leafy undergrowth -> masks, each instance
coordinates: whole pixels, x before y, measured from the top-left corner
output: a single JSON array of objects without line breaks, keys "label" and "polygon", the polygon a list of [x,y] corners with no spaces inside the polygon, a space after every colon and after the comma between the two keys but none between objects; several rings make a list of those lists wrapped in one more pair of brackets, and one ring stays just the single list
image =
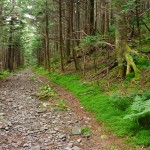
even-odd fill
[{"label": "leafy undergrowth", "polygon": [[7,77],[10,73],[7,71],[3,71],[5,72],[1,72],[0,75],[0,79],[3,78]]},{"label": "leafy undergrowth", "polygon": [[[8,77],[10,74],[10,72],[8,71],[2,71],[4,72],[0,72],[0,79]],[[19,67],[15,70],[12,72],[14,73],[21,70],[27,68],[25,66],[21,66]]]},{"label": "leafy undergrowth", "polygon": [[[100,121],[104,121],[110,128],[110,129],[116,133],[116,135],[123,137],[128,141],[132,142],[136,145],[141,145],[146,147],[150,147],[150,130],[149,128],[145,128],[141,126],[133,119],[125,119],[125,116],[134,114],[135,112],[130,108],[134,107],[132,105],[135,98],[135,95],[130,96],[122,97],[119,98],[118,96],[113,97],[103,93],[102,91],[102,87],[96,86],[94,86],[86,82],[80,81],[80,77],[77,75],[65,75],[57,73],[47,74],[49,73],[45,72],[42,68],[37,68],[36,70],[38,74],[40,74],[44,75],[50,79],[52,81],[58,84],[63,86],[66,89],[74,94],[79,99],[81,103],[85,108],[87,110],[95,114],[97,120]],[[118,103],[117,99],[117,97],[120,101]]]},{"label": "leafy undergrowth", "polygon": [[56,98],[56,91],[48,84],[44,85],[41,89],[40,87],[39,92],[37,96],[39,97],[39,100],[45,101],[53,99],[55,96]]},{"label": "leafy undergrowth", "polygon": [[45,102],[43,103],[38,107],[43,108],[53,108],[58,111],[67,111],[68,107],[65,102],[64,100],[57,100],[58,96],[57,98],[57,93],[54,89],[53,87],[48,84],[46,84],[39,89],[39,93],[37,95],[39,99],[40,100]]}]

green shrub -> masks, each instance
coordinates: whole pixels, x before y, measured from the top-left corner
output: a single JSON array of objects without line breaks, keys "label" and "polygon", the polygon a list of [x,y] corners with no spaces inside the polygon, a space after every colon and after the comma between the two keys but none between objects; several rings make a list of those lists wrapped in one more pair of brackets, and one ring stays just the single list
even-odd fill
[{"label": "green shrub", "polygon": [[148,69],[150,66],[150,62],[148,58],[143,56],[138,56],[140,55],[137,56],[133,55],[133,58],[138,67],[139,68],[143,68]]},{"label": "green shrub", "polygon": [[92,133],[91,129],[88,127],[86,126],[81,129],[81,133],[86,136],[90,136]]},{"label": "green shrub", "polygon": [[68,107],[65,101],[63,100],[58,100],[60,101],[56,102],[55,107],[57,110],[62,111],[67,111],[68,109]]},{"label": "green shrub", "polygon": [[129,81],[135,77],[135,74],[136,73],[133,72],[129,73],[127,76],[126,74],[126,79],[124,80]]},{"label": "green shrub", "polygon": [[148,128],[150,127],[150,95],[149,93],[145,93],[142,95],[137,95],[134,99],[134,101],[131,107],[132,113],[128,115],[125,116],[124,119],[128,119],[137,121],[139,125],[143,127]]},{"label": "green shrub", "polygon": [[101,46],[106,46],[106,41],[104,41],[103,36],[98,34],[99,35],[91,36],[87,36],[81,39],[80,47],[81,45],[81,47],[85,47],[92,46],[90,47]]},{"label": "green shrub", "polygon": [[150,149],[150,130],[142,130],[140,131],[135,135],[139,138],[133,138],[135,143],[139,145],[144,145],[145,147],[149,147]]},{"label": "green shrub", "polygon": [[7,71],[3,71],[5,72],[1,72],[0,75],[0,79],[3,78],[7,77],[10,73]]},{"label": "green shrub", "polygon": [[119,94],[115,94],[110,97],[111,102],[115,108],[120,109],[118,110],[124,111],[131,105],[133,100],[132,101],[133,97],[132,95],[127,96],[117,95]]},{"label": "green shrub", "polygon": [[45,84],[41,89],[40,87],[40,91],[38,95],[40,100],[49,100],[54,97],[56,96],[56,91],[54,89],[53,90],[49,84]]}]

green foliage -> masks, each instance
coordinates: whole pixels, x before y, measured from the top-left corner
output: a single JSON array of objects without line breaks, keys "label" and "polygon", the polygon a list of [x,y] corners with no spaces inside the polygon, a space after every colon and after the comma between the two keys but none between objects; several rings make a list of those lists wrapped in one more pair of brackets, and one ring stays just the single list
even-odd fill
[{"label": "green foliage", "polygon": [[130,104],[131,105],[133,101],[133,95],[131,95],[125,96],[127,95],[123,96],[118,94],[115,94],[111,96],[110,99],[111,102],[114,106],[115,107],[120,110],[123,111],[124,111],[129,108]]},{"label": "green foliage", "polygon": [[39,108],[43,108],[43,109],[47,108],[51,108],[51,106],[50,105],[46,103],[41,103],[43,104],[40,104]]},{"label": "green foliage", "polygon": [[106,46],[106,42],[103,40],[103,36],[99,35],[95,35],[97,36],[85,36],[85,37],[81,39],[81,43],[80,45],[81,47],[85,47],[92,46],[90,47],[102,46]]},{"label": "green foliage", "polygon": [[134,72],[130,72],[127,76],[126,74],[126,79],[124,80],[129,81],[130,81],[135,77],[135,73]]},{"label": "green foliage", "polygon": [[45,84],[41,89],[40,87],[40,91],[39,95],[38,95],[40,100],[49,100],[56,96],[56,91],[54,89],[53,90],[49,84]]},{"label": "green foliage", "polygon": [[133,58],[139,69],[140,68],[149,69],[150,67],[150,60],[146,57],[138,55],[134,56],[136,55],[133,55]]},{"label": "green foliage", "polygon": [[142,45],[147,45],[148,44],[149,46],[150,42],[150,39],[142,39],[141,42]]},{"label": "green foliage", "polygon": [[115,25],[112,25],[111,27],[110,25],[109,32],[110,37],[113,37],[114,39],[115,35],[115,29],[116,29]]},{"label": "green foliage", "polygon": [[126,119],[135,120],[139,123],[138,124],[144,127],[150,127],[150,95],[149,93],[145,93],[142,95],[137,95],[134,99],[134,101],[131,107],[132,113],[129,115],[127,115],[123,118]]},{"label": "green foliage", "polygon": [[7,71],[3,71],[5,72],[1,72],[0,75],[0,79],[3,78],[7,77],[10,73]]},{"label": "green foliage", "polygon": [[134,138],[133,136],[133,141],[138,145],[144,145],[145,147],[149,147],[150,149],[150,130],[142,130],[140,131],[135,135],[139,138]]},{"label": "green foliage", "polygon": [[[135,6],[135,1],[137,0],[126,0],[125,3],[124,3],[121,5],[122,9],[121,13],[122,12],[123,13],[127,13],[135,10],[135,7],[132,6]],[[120,1],[121,2],[122,4],[122,1]]]},{"label": "green foliage", "polygon": [[148,47],[142,47],[142,52],[149,53],[150,52],[150,48]]},{"label": "green foliage", "polygon": [[86,127],[81,128],[81,132],[83,135],[84,136],[90,136],[92,133],[91,129],[89,127],[85,126]]},{"label": "green foliage", "polygon": [[60,100],[57,102],[56,103],[54,107],[56,107],[54,108],[60,111],[67,111],[68,107],[64,100]]}]

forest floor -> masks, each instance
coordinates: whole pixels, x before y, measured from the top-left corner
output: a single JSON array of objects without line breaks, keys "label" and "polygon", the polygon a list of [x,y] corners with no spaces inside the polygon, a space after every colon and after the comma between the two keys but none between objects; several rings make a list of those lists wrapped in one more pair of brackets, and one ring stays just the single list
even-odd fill
[{"label": "forest floor", "polygon": [[[37,75],[30,69],[25,69],[4,79],[0,81],[0,150],[120,150],[135,149],[131,147],[123,144],[123,140],[116,137],[111,133],[105,130],[103,123],[96,122],[94,116],[88,112],[81,106],[79,102],[73,95],[54,83],[50,83],[48,79],[42,76]],[[40,88],[48,84],[56,91],[56,95],[49,101],[43,101],[39,100],[39,88]],[[137,148],[140,150],[141,148]]]}]

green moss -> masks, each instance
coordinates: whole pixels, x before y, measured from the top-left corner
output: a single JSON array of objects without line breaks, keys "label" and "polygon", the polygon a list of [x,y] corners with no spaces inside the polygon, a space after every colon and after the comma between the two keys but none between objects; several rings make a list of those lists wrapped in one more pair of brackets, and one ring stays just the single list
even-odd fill
[{"label": "green moss", "polygon": [[3,71],[5,72],[1,72],[0,75],[0,79],[3,78],[7,77],[10,73],[7,71]]},{"label": "green moss", "polygon": [[81,133],[85,136],[90,136],[92,133],[91,129],[89,127],[85,126],[86,127],[81,128]]},{"label": "green moss", "polygon": [[[146,138],[147,139],[140,142],[137,142],[141,140],[138,140],[144,138],[145,135],[140,132],[145,130],[144,129],[139,127],[136,122],[135,122],[131,120],[125,120],[123,119],[126,115],[131,113],[131,109],[128,102],[126,103],[125,108],[125,110],[123,105],[123,110],[121,109],[116,108],[116,107],[108,95],[104,94],[98,86],[93,86],[88,83],[81,81],[79,76],[77,75],[70,75],[72,74],[67,75],[56,73],[55,72],[51,74],[46,73],[42,68],[38,68],[40,69],[36,69],[38,74],[39,73],[46,76],[52,81],[62,86],[66,89],[71,92],[79,99],[81,104],[85,107],[85,109],[95,114],[96,118],[97,121],[101,121],[105,122],[107,126],[117,134],[115,135],[126,137],[127,134],[128,139],[136,144],[148,146],[149,142],[148,137],[146,137]],[[150,130],[147,130],[148,133],[145,134],[149,134]],[[120,107],[120,103],[119,101],[119,106],[117,107]],[[125,101],[125,99],[122,100]],[[122,104],[121,107],[122,109]]]}]

